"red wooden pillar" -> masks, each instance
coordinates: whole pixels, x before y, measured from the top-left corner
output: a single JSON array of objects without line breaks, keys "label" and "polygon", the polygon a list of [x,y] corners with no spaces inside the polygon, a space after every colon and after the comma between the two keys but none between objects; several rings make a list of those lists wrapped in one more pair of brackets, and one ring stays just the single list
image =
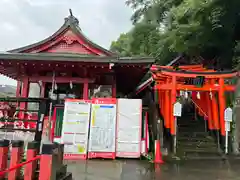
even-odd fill
[{"label": "red wooden pillar", "polygon": [[41,88],[41,92],[40,97],[43,98],[44,98],[45,94],[45,92],[46,82],[42,82],[42,84],[40,88]]},{"label": "red wooden pillar", "polygon": [[[19,164],[21,161],[23,150],[23,143],[24,145],[23,141],[14,140],[16,141],[12,141],[12,148],[10,164],[10,168],[12,168]],[[8,180],[14,180],[18,177],[20,176],[20,168],[16,168],[18,169],[13,170],[8,173]]]},{"label": "red wooden pillar", "polygon": [[176,135],[176,123],[175,125],[176,121],[175,123],[176,120],[174,116],[173,115],[173,109],[174,105],[176,102],[176,92],[177,94],[176,87],[176,78],[177,80],[176,76],[172,76],[172,82],[171,97],[171,102],[170,113],[171,111],[170,117],[171,129],[171,133],[172,135]]},{"label": "red wooden pillar", "polygon": [[[0,171],[2,171],[6,169],[7,169],[8,156],[9,146],[9,140],[0,140]],[[3,176],[1,177],[0,175],[0,179],[1,179],[5,178]]]},{"label": "red wooden pillar", "polygon": [[[26,98],[28,97],[29,93],[29,79],[28,77],[24,77],[23,82],[22,90],[21,95],[21,97]],[[24,102],[20,103],[20,109],[26,110],[27,108],[27,102]],[[24,112],[20,112],[20,118],[23,119],[24,117]]]},{"label": "red wooden pillar", "polygon": [[[37,166],[37,162],[35,161],[32,162],[25,165],[24,174],[24,180],[31,180],[35,178],[35,173]],[[29,142],[28,144],[27,157],[27,161],[33,159],[35,156],[36,158],[37,152],[38,154],[38,149],[40,145],[38,142],[34,141],[33,142]]]},{"label": "red wooden pillar", "polygon": [[162,91],[162,114],[164,121],[164,126],[165,124],[165,107],[166,109],[165,102],[165,91]]},{"label": "red wooden pillar", "polygon": [[[165,113],[164,111],[165,115],[165,120],[164,118],[165,123],[165,127],[169,129],[170,129],[171,126],[170,121],[171,121],[170,119],[171,115],[170,117],[171,113],[170,109],[171,105],[171,95],[169,90],[165,90]],[[166,83],[168,84],[169,82],[167,79]]]},{"label": "red wooden pillar", "polygon": [[83,94],[83,99],[85,100],[89,99],[88,95],[89,96],[88,94],[89,88],[89,83],[87,79],[84,81]]},{"label": "red wooden pillar", "polygon": [[208,93],[207,91],[205,96],[206,100],[207,112],[208,119],[207,117],[208,125],[209,130],[213,130],[213,122],[212,109],[212,105],[211,101],[210,96]]},{"label": "red wooden pillar", "polygon": [[116,86],[116,79],[117,78],[113,77],[112,88],[112,98],[116,98],[117,94],[116,96],[117,91]]},{"label": "red wooden pillar", "polygon": [[225,79],[221,78],[219,80],[219,109],[220,125],[221,127],[220,131],[222,136],[225,136],[226,135],[225,128],[224,112],[226,107],[225,100],[224,85],[224,80]]},{"label": "red wooden pillar", "polygon": [[21,95],[21,86],[22,82],[21,81],[17,81],[16,95],[16,97],[20,97]]},{"label": "red wooden pillar", "polygon": [[163,113],[163,105],[162,98],[163,100],[162,92],[159,88],[158,91],[158,101],[160,109],[159,109],[161,116]]},{"label": "red wooden pillar", "polygon": [[[42,152],[40,162],[39,180],[56,180],[56,177],[54,178],[53,170],[54,160],[54,156],[53,158],[55,148],[55,144],[43,144],[42,148]],[[54,175],[56,176],[56,174]]]},{"label": "red wooden pillar", "polygon": [[[216,96],[216,92],[212,92],[212,100],[211,98],[212,107],[213,123],[213,127],[215,130],[219,130],[219,117],[218,112],[219,112],[217,100],[215,94]],[[211,85],[214,86],[215,82],[215,80],[212,80]]]},{"label": "red wooden pillar", "polygon": [[39,180],[57,180],[56,177],[57,171],[62,167],[63,155],[64,144],[52,143],[48,143],[50,144],[43,144],[42,148],[42,152],[40,162]]}]

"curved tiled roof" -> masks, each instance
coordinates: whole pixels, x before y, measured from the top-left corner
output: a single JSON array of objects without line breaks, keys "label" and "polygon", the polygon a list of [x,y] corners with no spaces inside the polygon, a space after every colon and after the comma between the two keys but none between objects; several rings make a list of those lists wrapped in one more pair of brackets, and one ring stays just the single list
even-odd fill
[{"label": "curved tiled roof", "polygon": [[86,42],[93,47],[103,52],[108,56],[112,56],[116,55],[116,54],[96,44],[90,40],[84,35],[79,26],[79,22],[77,18],[72,15],[71,11],[70,10],[70,15],[66,18],[64,24],[61,26],[59,30],[58,30],[53,34],[47,38],[43,40],[36,43],[32,44],[22,47],[16,49],[10,50],[7,52],[16,53],[23,53],[47,43],[50,42],[68,29],[70,28],[74,33],[80,37]]}]

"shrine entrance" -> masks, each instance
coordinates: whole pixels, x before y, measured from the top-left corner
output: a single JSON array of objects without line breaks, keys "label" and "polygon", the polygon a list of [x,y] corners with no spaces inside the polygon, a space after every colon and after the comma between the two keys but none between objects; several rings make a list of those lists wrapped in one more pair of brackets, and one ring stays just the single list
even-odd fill
[{"label": "shrine entrance", "polygon": [[[233,71],[227,72],[218,72],[212,69],[207,69],[202,65],[187,65],[176,68],[169,66],[152,66],[151,70],[153,78],[155,82],[155,89],[158,95],[158,102],[160,107],[160,111],[164,124],[165,134],[164,132],[165,141],[174,154],[179,154],[185,156],[205,154],[218,154],[222,152],[228,152],[228,147],[226,143],[226,139],[230,139],[228,133],[231,129],[224,116],[225,108],[232,107],[231,98],[235,89],[234,80],[238,73]],[[177,102],[180,106],[180,112],[174,108]]]}]

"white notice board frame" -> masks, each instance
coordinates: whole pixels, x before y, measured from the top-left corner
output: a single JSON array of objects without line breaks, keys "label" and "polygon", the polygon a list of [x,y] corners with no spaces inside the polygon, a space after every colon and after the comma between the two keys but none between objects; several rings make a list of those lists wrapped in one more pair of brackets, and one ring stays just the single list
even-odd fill
[{"label": "white notice board frame", "polygon": [[[89,137],[88,154],[88,158],[90,159],[94,158],[98,158],[115,159],[116,157],[116,123],[117,105],[117,99],[115,98],[94,98],[96,99],[92,99],[92,106],[91,110],[90,127]],[[94,112],[92,111],[95,111],[94,108],[95,105],[100,106],[113,106],[113,112],[114,110],[113,119],[113,123],[112,128],[109,128],[108,131],[110,133],[112,129],[112,136],[108,138],[112,138],[112,150],[109,146],[109,151],[107,151],[103,149],[97,149],[92,146],[94,139],[95,141],[93,132],[97,132],[94,130],[97,130],[97,126],[95,126],[96,122],[96,117]]]},{"label": "white notice board frame", "polygon": [[[142,151],[142,137],[141,139],[142,131],[142,100],[140,99],[125,99],[121,98],[123,99],[118,99],[117,116],[117,127],[116,134],[117,132],[116,143],[116,155],[117,157],[130,158],[140,158]],[[134,127],[130,127],[125,131],[134,130],[135,128],[136,132],[135,134],[137,138],[137,140],[135,141],[129,141],[131,140],[123,141],[121,140],[121,136],[122,136],[120,132],[122,132],[123,134],[124,130],[123,127],[120,126],[121,116],[127,116],[131,117],[133,115],[138,115],[139,117],[138,125]],[[122,108],[127,107],[131,108],[130,107],[134,106],[135,103],[138,106],[132,107],[136,110],[134,112],[130,112],[135,114],[121,114]],[[134,145],[137,150],[138,151],[124,150],[120,147],[121,145],[126,147],[127,150],[127,146],[134,148]],[[125,104],[129,104],[126,107],[125,105]]]},{"label": "white notice board frame", "polygon": [[[64,145],[64,159],[69,160],[75,160],[82,159],[87,160],[88,142],[89,127],[91,108],[91,101],[89,100],[75,99],[65,99],[64,112],[61,141]],[[65,123],[68,121],[67,118],[67,111],[69,110],[69,106],[71,106],[71,103],[74,104],[75,108],[73,111],[79,112],[79,114],[86,115],[87,120],[85,124],[84,130],[81,132],[74,133],[71,128],[67,129],[65,128],[67,127]],[[89,107],[86,107],[86,108],[88,112],[81,112],[81,105],[85,105]],[[76,122],[75,126],[79,123],[81,122]]]}]

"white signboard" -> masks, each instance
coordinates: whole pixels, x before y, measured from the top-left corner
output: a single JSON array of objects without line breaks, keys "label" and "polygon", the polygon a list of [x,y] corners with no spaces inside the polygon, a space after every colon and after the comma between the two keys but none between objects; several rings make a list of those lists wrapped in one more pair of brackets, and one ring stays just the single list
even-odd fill
[{"label": "white signboard", "polygon": [[64,114],[62,132],[61,143],[65,144],[64,149],[65,158],[68,159],[86,159],[87,156],[88,134],[89,127],[90,113],[91,104],[82,100],[71,99],[67,99],[65,102]]},{"label": "white signboard", "polygon": [[[89,140],[89,157],[98,157],[97,153],[101,151],[101,158],[104,153],[114,153],[115,155],[115,139],[116,119],[116,103],[114,104],[110,102],[106,101],[102,101],[95,99],[92,104],[91,115],[91,122]],[[93,152],[95,153],[90,153]],[[93,154],[95,155],[90,155]]]},{"label": "white signboard", "polygon": [[181,117],[182,111],[182,104],[178,102],[176,102],[173,107],[173,115],[177,117]]},{"label": "white signboard", "polygon": [[116,156],[118,157],[139,158],[141,154],[141,144],[142,114],[142,100],[140,99],[118,99],[117,121],[117,135]]},{"label": "white signboard", "polygon": [[231,129],[230,124],[231,126],[230,122],[227,122],[226,120],[225,125],[225,131],[228,131],[228,133]]},{"label": "white signboard", "polygon": [[228,122],[232,122],[232,118],[233,114],[232,109],[228,107],[228,108],[225,109],[224,114],[224,120]]}]

